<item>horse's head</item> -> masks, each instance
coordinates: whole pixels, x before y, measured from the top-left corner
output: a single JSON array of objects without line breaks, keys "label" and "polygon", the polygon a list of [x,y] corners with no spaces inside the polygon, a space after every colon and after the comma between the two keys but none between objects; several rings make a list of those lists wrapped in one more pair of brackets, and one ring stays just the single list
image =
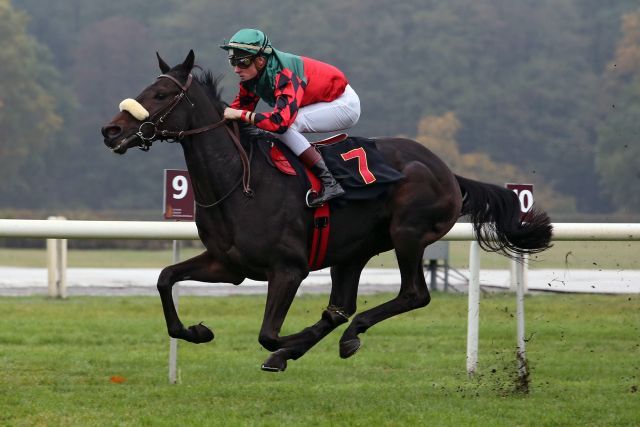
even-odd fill
[{"label": "horse's head", "polygon": [[174,138],[180,131],[188,128],[191,108],[181,108],[187,104],[193,107],[189,96],[189,91],[193,78],[191,74],[195,57],[192,49],[182,63],[172,68],[157,54],[160,69],[162,73],[155,82],[147,87],[133,99],[126,99],[120,103],[120,112],[106,125],[101,130],[105,144],[116,153],[123,154],[130,148],[136,146],[144,150],[148,150],[154,140]]}]

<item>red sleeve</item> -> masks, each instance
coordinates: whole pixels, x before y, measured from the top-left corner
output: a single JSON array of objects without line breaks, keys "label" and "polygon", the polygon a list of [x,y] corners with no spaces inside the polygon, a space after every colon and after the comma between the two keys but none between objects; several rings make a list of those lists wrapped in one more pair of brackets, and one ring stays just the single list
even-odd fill
[{"label": "red sleeve", "polygon": [[304,95],[305,83],[289,69],[284,69],[275,77],[275,90],[274,94],[276,99],[274,110],[268,113],[256,113],[254,121],[255,125],[261,129],[277,133],[284,133],[295,120]]},{"label": "red sleeve", "polygon": [[231,108],[252,111],[254,111],[260,99],[258,95],[250,91],[240,82],[239,88],[239,92],[235,99],[230,106]]}]

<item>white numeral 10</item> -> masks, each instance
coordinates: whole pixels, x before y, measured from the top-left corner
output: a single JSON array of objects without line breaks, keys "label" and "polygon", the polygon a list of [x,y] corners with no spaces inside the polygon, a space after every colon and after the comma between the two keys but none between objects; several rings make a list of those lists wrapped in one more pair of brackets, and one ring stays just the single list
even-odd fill
[{"label": "white numeral 10", "polygon": [[530,211],[533,206],[533,193],[529,190],[522,190],[518,192],[518,190],[513,190],[518,197],[520,202],[520,206],[521,212],[526,213]]}]

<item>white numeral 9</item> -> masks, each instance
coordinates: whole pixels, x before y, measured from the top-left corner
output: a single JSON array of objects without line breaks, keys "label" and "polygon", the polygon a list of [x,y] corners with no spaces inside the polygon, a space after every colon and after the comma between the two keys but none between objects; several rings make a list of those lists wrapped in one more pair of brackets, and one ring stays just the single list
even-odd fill
[{"label": "white numeral 9", "polygon": [[187,193],[188,189],[188,182],[185,176],[178,175],[173,178],[172,183],[172,187],[176,192],[171,196],[175,199],[181,199],[185,197]]}]

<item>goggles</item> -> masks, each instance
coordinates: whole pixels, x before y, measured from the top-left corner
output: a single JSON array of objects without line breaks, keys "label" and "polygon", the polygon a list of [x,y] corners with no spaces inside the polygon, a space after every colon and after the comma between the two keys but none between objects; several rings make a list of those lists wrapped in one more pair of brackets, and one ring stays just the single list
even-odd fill
[{"label": "goggles", "polygon": [[237,67],[241,69],[245,69],[251,66],[252,63],[255,56],[251,55],[252,56],[247,56],[239,58],[231,57],[229,59],[229,64],[233,67]]}]

